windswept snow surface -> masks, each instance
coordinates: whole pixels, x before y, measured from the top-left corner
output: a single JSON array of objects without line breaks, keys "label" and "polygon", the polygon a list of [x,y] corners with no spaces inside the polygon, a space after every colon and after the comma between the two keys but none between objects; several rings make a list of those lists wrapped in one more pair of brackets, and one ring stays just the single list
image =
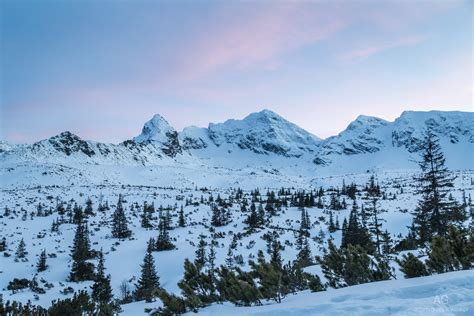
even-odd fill
[{"label": "windswept snow surface", "polygon": [[[474,315],[474,270],[454,272],[420,278],[375,282],[340,289],[314,293],[307,291],[288,296],[280,305],[274,303],[262,306],[248,307],[236,307],[231,304],[216,304],[198,311],[198,315],[218,316],[253,315],[263,316],[312,315],[416,315],[424,316],[429,315]],[[187,315],[195,315],[193,312]]]}]

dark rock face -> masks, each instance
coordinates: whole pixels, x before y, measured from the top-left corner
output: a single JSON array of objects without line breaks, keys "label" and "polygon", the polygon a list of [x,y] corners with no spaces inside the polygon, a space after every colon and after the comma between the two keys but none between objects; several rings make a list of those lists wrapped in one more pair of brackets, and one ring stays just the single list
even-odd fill
[{"label": "dark rock face", "polygon": [[89,143],[81,139],[77,136],[68,131],[62,133],[57,136],[53,137],[48,140],[55,150],[65,153],[68,156],[75,152],[81,152],[90,157],[94,156],[96,154],[89,144]]},{"label": "dark rock face", "polygon": [[182,154],[182,148],[179,142],[178,137],[178,133],[175,131],[170,131],[166,133],[167,138],[168,136],[168,140],[163,146],[162,150],[164,154],[170,157],[174,157],[178,154]]},{"label": "dark rock face", "polygon": [[208,147],[208,145],[203,139],[199,138],[196,138],[186,137],[182,139],[182,148],[186,150],[193,149],[203,149]]}]

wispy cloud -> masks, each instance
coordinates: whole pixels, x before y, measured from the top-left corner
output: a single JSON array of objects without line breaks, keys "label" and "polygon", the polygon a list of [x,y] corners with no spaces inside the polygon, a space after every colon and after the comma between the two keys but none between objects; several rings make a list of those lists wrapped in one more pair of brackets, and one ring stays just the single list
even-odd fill
[{"label": "wispy cloud", "polygon": [[189,45],[189,49],[185,51],[185,55],[180,58],[180,68],[177,74],[186,79],[191,79],[202,76],[225,67],[235,70],[243,70],[257,65],[265,69],[270,70],[278,68],[280,58],[287,53],[330,37],[347,25],[348,21],[339,14],[340,6],[327,6],[323,11],[316,3],[292,2],[270,5],[254,4],[241,7],[236,10],[223,9],[215,15],[212,20],[205,23],[204,31],[199,33]]},{"label": "wispy cloud", "polygon": [[377,43],[371,44],[365,47],[355,49],[346,53],[340,55],[339,59],[343,61],[355,61],[365,59],[377,54],[388,50],[402,47],[415,45],[425,41],[426,38],[422,36],[411,36],[397,39],[389,42],[381,43]]}]

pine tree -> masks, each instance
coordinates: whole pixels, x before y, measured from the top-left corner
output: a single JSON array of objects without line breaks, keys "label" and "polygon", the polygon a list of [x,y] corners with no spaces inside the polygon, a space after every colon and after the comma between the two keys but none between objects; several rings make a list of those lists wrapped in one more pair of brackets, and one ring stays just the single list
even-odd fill
[{"label": "pine tree", "polygon": [[6,250],[7,248],[6,238],[4,236],[0,242],[0,252],[2,252]]},{"label": "pine tree", "polygon": [[431,250],[429,253],[429,257],[427,261],[427,265],[430,271],[437,273],[443,273],[452,271],[459,270],[461,266],[461,263],[454,252],[452,245],[448,239],[442,236],[435,236],[431,242]]},{"label": "pine tree", "polygon": [[272,264],[265,261],[262,250],[260,250],[258,254],[258,263],[252,261],[248,262],[252,269],[252,273],[259,279],[260,287],[258,288],[263,297],[268,299],[272,299],[279,303],[285,295],[284,287],[282,270],[277,268]]},{"label": "pine tree", "polygon": [[181,315],[186,313],[186,301],[182,298],[175,295],[167,292],[165,289],[161,288],[158,292],[158,296],[163,304],[164,308],[159,308],[157,312],[158,315]]},{"label": "pine tree", "polygon": [[17,248],[15,255],[17,259],[21,259],[26,257],[26,255],[28,252],[26,250],[26,245],[23,238],[22,238]]},{"label": "pine tree", "polygon": [[303,206],[301,209],[301,216],[300,229],[308,231],[311,227],[311,222],[309,218],[309,216],[305,208]]},{"label": "pine tree", "polygon": [[177,247],[173,244],[169,235],[166,217],[164,216],[160,216],[159,229],[159,234],[156,243],[155,250],[160,251],[172,250],[176,248]]},{"label": "pine tree", "polygon": [[73,243],[73,248],[71,254],[73,261],[69,279],[74,282],[94,279],[94,272],[93,274],[94,267],[92,263],[86,261],[91,258],[90,243],[88,235],[88,230],[86,224],[82,223],[79,223],[76,228],[75,237]]},{"label": "pine tree", "polygon": [[73,223],[76,224],[82,223],[84,219],[84,215],[81,206],[80,208],[77,204],[77,202],[74,207],[73,213],[74,213],[72,220]]},{"label": "pine tree", "polygon": [[331,210],[329,213],[329,217],[328,230],[331,234],[332,233],[336,232],[337,229],[336,228],[333,217],[333,213]]},{"label": "pine tree", "polygon": [[244,223],[248,225],[251,229],[259,227],[260,224],[257,212],[256,213],[256,208],[254,203],[253,202],[250,208],[250,212]]},{"label": "pine tree", "polygon": [[187,304],[192,310],[196,310],[196,308],[204,306],[217,300],[217,296],[213,294],[215,290],[215,284],[213,284],[213,279],[211,275],[202,271],[188,259],[186,257],[184,264],[184,272],[183,279],[178,283],[178,287],[181,289],[182,293],[186,300]]},{"label": "pine tree", "polygon": [[216,252],[216,246],[218,246],[218,241],[213,238],[211,241],[209,249],[209,253],[207,257],[207,261],[209,266],[209,271],[212,273],[216,272],[215,271],[215,262],[217,253]]},{"label": "pine tree", "polygon": [[374,241],[377,254],[380,255],[382,254],[382,248],[381,250],[383,236],[382,223],[384,220],[379,216],[383,213],[387,211],[379,207],[379,203],[377,195],[371,195],[369,201],[370,205],[366,208],[366,212],[368,219],[368,227],[369,231],[375,239]]},{"label": "pine tree", "polygon": [[348,231],[348,227],[347,220],[348,219],[344,218],[341,230],[341,236],[342,234],[341,241],[341,247],[344,247],[348,245],[346,244],[349,244],[348,238],[349,236]]},{"label": "pine tree", "polygon": [[400,266],[400,271],[404,273],[406,279],[407,278],[411,278],[429,275],[425,264],[414,255],[411,252],[406,255],[403,255],[402,259],[397,261]]},{"label": "pine tree", "polygon": [[87,216],[93,216],[94,214],[93,207],[93,203],[91,199],[89,197],[86,202],[86,206],[84,210],[84,214]]},{"label": "pine tree", "polygon": [[271,244],[271,248],[270,257],[271,257],[270,262],[276,269],[281,269],[282,267],[282,260],[280,251],[282,247],[279,241],[275,239],[274,239]]},{"label": "pine tree", "polygon": [[196,258],[195,257],[194,263],[198,270],[201,270],[204,266],[206,262],[206,251],[207,243],[205,240],[205,236],[201,234],[199,237],[200,239],[198,244],[198,248],[195,252]]},{"label": "pine tree", "polygon": [[328,281],[329,286],[336,288],[354,285],[369,282],[373,280],[372,272],[370,268],[371,264],[371,259],[363,249],[359,246],[355,246],[349,245],[345,248],[338,249],[330,239],[328,242],[328,249],[324,257],[319,259],[323,273]]},{"label": "pine tree", "polygon": [[297,255],[297,257],[296,262],[299,267],[304,268],[306,267],[314,264],[312,255],[310,247],[308,241],[309,240],[305,237],[303,240],[303,244],[301,249]]},{"label": "pine tree", "polygon": [[185,227],[186,226],[186,222],[184,212],[183,206],[181,205],[179,213],[178,225],[181,227]]},{"label": "pine tree", "polygon": [[211,221],[211,225],[217,227],[224,226],[228,224],[229,222],[229,215],[225,208],[224,207],[220,208],[216,204],[212,204],[211,207],[212,214]]},{"label": "pine tree", "polygon": [[356,201],[354,201],[353,206],[350,213],[348,222],[347,222],[345,232],[343,229],[343,236],[341,244],[341,247],[345,247],[349,244],[355,245],[359,245],[364,248],[368,250],[372,247],[370,239],[369,233],[365,227],[359,221],[358,208]]},{"label": "pine tree", "polygon": [[219,279],[216,285],[221,300],[232,302],[238,306],[242,306],[261,305],[260,300],[262,296],[250,274],[239,270],[235,272],[225,267],[221,267],[218,271]]},{"label": "pine tree", "polygon": [[46,250],[43,250],[41,253],[36,266],[37,268],[37,272],[41,272],[46,270],[48,266],[47,267],[46,261],[47,257],[46,252]]},{"label": "pine tree", "polygon": [[121,238],[119,239],[127,238],[131,236],[131,232],[128,228],[128,224],[127,220],[122,203],[122,198],[120,194],[119,198],[115,212],[113,213],[112,224],[112,236],[115,238]]},{"label": "pine tree", "polygon": [[265,224],[265,212],[262,204],[260,203],[257,210],[257,216],[259,225],[262,226]]},{"label": "pine tree", "polygon": [[102,306],[104,310],[106,305],[110,304],[113,297],[112,290],[110,282],[110,275],[105,276],[104,256],[102,250],[99,253],[99,260],[96,274],[94,283],[92,286],[92,298]]},{"label": "pine tree", "polygon": [[445,165],[445,158],[443,153],[439,144],[439,139],[429,130],[427,130],[421,147],[421,158],[419,165],[422,171],[422,175],[418,179],[420,189],[418,191],[422,196],[417,208],[414,213],[414,228],[421,244],[431,240],[434,235],[446,236],[447,232],[446,227],[450,224],[458,224],[463,222],[466,218],[464,208],[455,201],[448,198],[449,191],[453,186],[453,181],[455,177],[449,172]]},{"label": "pine tree", "polygon": [[160,287],[159,278],[156,272],[154,259],[151,251],[148,249],[144,258],[143,264],[141,266],[141,276],[136,285],[136,289],[134,293],[136,300],[145,300],[150,303],[157,294],[157,290],[158,291]]},{"label": "pine tree", "polygon": [[153,227],[152,223],[152,215],[148,208],[147,204],[145,203],[144,202],[143,208],[143,212],[141,216],[141,227],[148,229]]},{"label": "pine tree", "polygon": [[238,236],[234,235],[232,240],[229,246],[226,259],[225,260],[226,265],[229,269],[233,269],[235,267],[235,263],[233,251],[234,250],[237,248],[237,237]]}]

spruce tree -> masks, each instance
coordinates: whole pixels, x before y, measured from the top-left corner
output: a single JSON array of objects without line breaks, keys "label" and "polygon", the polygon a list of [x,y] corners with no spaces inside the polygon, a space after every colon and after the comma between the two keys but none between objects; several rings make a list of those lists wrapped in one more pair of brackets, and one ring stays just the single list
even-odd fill
[{"label": "spruce tree", "polygon": [[282,267],[282,262],[281,253],[280,251],[282,247],[279,241],[275,239],[274,239],[271,244],[271,248],[270,257],[271,257],[270,262],[276,269],[281,269]]},{"label": "spruce tree", "polygon": [[25,258],[27,253],[29,253],[26,250],[26,245],[23,238],[20,241],[20,242],[15,253],[16,258],[19,259]]},{"label": "spruce tree", "polygon": [[132,232],[128,228],[128,224],[127,220],[122,203],[122,198],[120,194],[116,209],[113,214],[112,223],[112,235],[114,238],[118,238],[122,239],[130,237]]},{"label": "spruce tree", "polygon": [[153,256],[151,251],[148,248],[141,267],[141,275],[136,285],[136,289],[134,293],[136,300],[145,300],[150,303],[157,294],[157,290],[158,291],[160,287],[159,278],[156,272],[155,264]]},{"label": "spruce tree", "polygon": [[46,270],[48,266],[47,267],[46,261],[47,257],[46,252],[46,250],[43,250],[41,253],[36,266],[37,268],[37,272],[41,272]]},{"label": "spruce tree", "polygon": [[186,226],[186,222],[184,212],[183,206],[181,205],[179,213],[178,225],[181,227],[185,227]]},{"label": "spruce tree", "polygon": [[369,250],[372,245],[371,245],[369,233],[366,228],[362,224],[359,219],[358,211],[358,207],[356,201],[354,201],[348,221],[346,225],[346,230],[343,230],[343,236],[341,244],[341,247],[345,247],[349,244],[355,245],[359,245],[364,248]]},{"label": "spruce tree", "polygon": [[172,242],[170,236],[169,237],[168,227],[167,223],[166,216],[160,216],[159,229],[159,234],[156,243],[155,250],[159,251],[163,251],[175,249],[176,247]]},{"label": "spruce tree", "polygon": [[207,243],[205,240],[205,236],[201,234],[199,237],[200,239],[198,244],[198,248],[195,252],[196,257],[194,261],[194,263],[198,270],[202,269],[206,263],[206,251]]},{"label": "spruce tree", "polygon": [[303,240],[303,244],[301,249],[297,255],[296,263],[299,267],[304,268],[306,267],[314,264],[310,246],[309,247],[308,239],[305,237]]},{"label": "spruce tree", "polygon": [[77,202],[74,207],[73,214],[74,214],[72,220],[73,223],[76,224],[82,223],[83,219],[84,221],[84,216],[82,208],[77,205]]},{"label": "spruce tree", "polygon": [[262,203],[260,203],[257,210],[257,216],[259,225],[262,226],[265,224],[265,212]]},{"label": "spruce tree", "polygon": [[449,191],[453,186],[453,181],[455,177],[449,171],[445,165],[445,158],[440,146],[438,138],[429,130],[427,130],[421,147],[421,158],[419,165],[422,171],[422,175],[417,179],[419,183],[419,188],[418,192],[422,197],[414,213],[414,228],[421,244],[431,240],[434,235],[446,236],[448,224],[457,224],[461,223],[467,218],[463,208],[454,200],[448,199]]},{"label": "spruce tree", "polygon": [[86,261],[91,258],[90,243],[88,233],[87,225],[85,223],[81,223],[76,226],[75,239],[74,237],[73,246],[71,254],[73,261],[69,279],[75,282],[94,279],[94,274],[93,272],[94,268],[93,264]]},{"label": "spruce tree", "polygon": [[369,203],[365,210],[368,218],[368,224],[367,222],[369,232],[371,233],[374,239],[374,242],[377,254],[380,255],[382,254],[382,247],[383,235],[382,224],[384,221],[381,217],[382,212],[383,213],[387,211],[379,207],[379,200],[377,196],[371,195],[369,199]]},{"label": "spruce tree", "polygon": [[301,216],[300,229],[308,231],[311,227],[311,222],[309,218],[309,216],[305,208],[303,207],[301,207]]},{"label": "spruce tree", "polygon": [[0,252],[2,252],[6,250],[7,248],[6,238],[4,236],[0,242]]},{"label": "spruce tree", "polygon": [[329,216],[328,231],[331,233],[333,233],[337,231],[337,229],[334,222],[333,216],[333,212],[331,211],[329,212]]},{"label": "spruce tree", "polygon": [[87,216],[93,216],[94,214],[93,207],[93,203],[89,196],[89,198],[86,201],[86,206],[84,210],[84,214]]},{"label": "spruce tree", "polygon": [[260,224],[258,215],[256,211],[256,208],[254,203],[253,202],[250,208],[250,212],[244,223],[248,225],[249,228],[253,229],[259,227]]},{"label": "spruce tree", "polygon": [[102,250],[99,253],[99,260],[96,274],[94,283],[92,286],[92,298],[103,308],[101,309],[106,309],[106,306],[110,304],[113,297],[112,290],[110,282],[110,275],[105,276],[104,256]]},{"label": "spruce tree", "polygon": [[148,229],[153,227],[152,222],[151,224],[152,218],[151,212],[150,212],[146,203],[144,203],[143,210],[143,212],[141,216],[141,227]]}]

